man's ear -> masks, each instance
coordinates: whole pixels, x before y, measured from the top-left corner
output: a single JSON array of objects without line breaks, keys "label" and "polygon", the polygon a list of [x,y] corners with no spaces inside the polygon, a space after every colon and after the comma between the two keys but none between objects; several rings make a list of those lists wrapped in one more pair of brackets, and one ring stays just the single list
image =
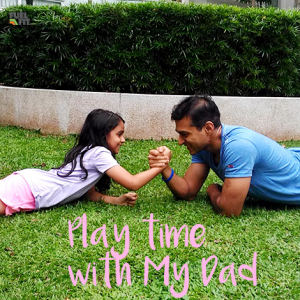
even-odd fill
[{"label": "man's ear", "polygon": [[213,123],[211,121],[207,121],[204,126],[204,131],[205,129],[206,134],[210,135],[213,131],[214,133],[215,128]]}]

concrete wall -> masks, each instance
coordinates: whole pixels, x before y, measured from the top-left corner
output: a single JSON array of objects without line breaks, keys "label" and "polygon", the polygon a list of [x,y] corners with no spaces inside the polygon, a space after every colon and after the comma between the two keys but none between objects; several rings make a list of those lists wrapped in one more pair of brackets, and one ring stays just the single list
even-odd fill
[{"label": "concrete wall", "polygon": [[207,4],[215,4],[222,5],[224,4],[233,6],[244,7],[248,7],[248,5],[244,3],[238,2],[236,1],[238,0],[185,0],[186,3],[191,3],[202,4],[206,3]]},{"label": "concrete wall", "polygon": [[[95,108],[103,108],[120,113],[125,120],[125,137],[136,139],[145,139],[178,138],[175,129],[175,124],[169,119],[173,106],[186,96],[129,94],[68,91],[16,88],[0,86],[0,125],[15,125],[31,129],[41,129],[41,132],[47,134],[51,133],[58,134],[78,133],[88,113]],[[255,130],[276,140],[300,139],[300,120],[299,116],[300,106],[300,98],[262,98],[240,97],[213,97],[221,112],[221,119],[223,123],[233,125],[241,125]]]},{"label": "concrete wall", "polygon": [[278,7],[284,9],[291,9],[296,7],[296,5],[295,0],[279,0],[278,3]]}]

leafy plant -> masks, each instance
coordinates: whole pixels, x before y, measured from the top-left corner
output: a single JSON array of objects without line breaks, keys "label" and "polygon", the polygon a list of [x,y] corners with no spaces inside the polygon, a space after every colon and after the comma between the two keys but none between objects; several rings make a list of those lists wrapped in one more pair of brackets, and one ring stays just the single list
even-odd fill
[{"label": "leafy plant", "polygon": [[[72,5],[68,7],[50,6],[41,7],[33,6],[11,7],[0,13],[0,82],[10,86],[93,91],[102,91],[132,93],[146,93],[193,94],[198,92],[219,95],[266,96],[300,96],[299,70],[300,66],[300,39],[299,30],[300,12],[293,10],[245,8],[210,5],[184,5],[172,2],[149,2],[136,4],[121,3],[115,4],[86,4]],[[10,11],[20,11],[21,8],[31,20],[32,26],[13,26],[8,24],[8,15]]]}]

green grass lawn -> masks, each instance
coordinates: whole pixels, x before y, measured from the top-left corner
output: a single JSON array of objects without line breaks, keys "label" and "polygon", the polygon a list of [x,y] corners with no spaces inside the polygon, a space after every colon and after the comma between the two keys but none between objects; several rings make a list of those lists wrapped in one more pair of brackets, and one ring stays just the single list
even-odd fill
[{"label": "green grass lawn", "polygon": [[[247,200],[242,215],[238,218],[229,218],[218,216],[212,209],[205,192],[208,185],[213,182],[220,182],[216,176],[211,173],[206,183],[194,201],[176,201],[159,176],[138,191],[139,199],[135,207],[121,207],[89,202],[84,198],[67,205],[31,213],[21,213],[8,217],[0,216],[0,299],[175,299],[170,292],[171,285],[178,294],[188,285],[188,291],[182,299],[300,299],[300,208],[264,203],[251,199]],[[60,165],[66,152],[74,144],[74,136],[63,137],[43,136],[37,132],[11,127],[0,127],[0,179],[14,171],[25,168],[41,168],[46,170]],[[128,140],[116,158],[122,166],[133,174],[148,169],[147,157],[149,150],[160,145],[166,145],[173,151],[172,166],[177,174],[182,176],[190,163],[190,156],[184,147],[179,147],[176,141],[134,141]],[[130,236],[129,252],[125,258],[120,261],[121,267],[128,262],[131,272],[131,286],[127,284],[125,273],[123,283],[118,286],[116,280],[116,261],[109,260],[109,275],[111,288],[106,287],[105,274],[105,261],[98,258],[105,258],[112,247],[121,254],[125,250],[124,235],[118,243],[114,235],[114,225],[116,223],[119,235],[124,226],[128,225]],[[195,242],[199,243],[205,238],[201,247],[196,248],[189,244],[185,247],[185,229],[181,234],[176,248],[172,238],[170,248],[160,244],[160,233],[165,238],[165,224],[178,229],[185,224],[190,232],[194,225],[201,224],[205,229],[204,236]],[[72,222],[84,214],[87,218],[87,247],[83,247],[83,225],[73,231],[74,247],[70,247],[68,221]],[[257,253],[257,285],[240,277],[237,269],[244,264],[252,266],[254,253]],[[145,266],[146,256],[158,266],[163,260],[169,259],[169,284],[164,286],[164,267],[158,272],[149,264],[148,285],[144,286]],[[208,285],[204,286],[202,272],[204,265],[201,259],[216,256],[218,261],[215,271]],[[84,278],[90,263],[90,268],[86,284],[82,284],[78,279],[76,287],[72,283],[68,269],[69,265],[74,273],[80,268]],[[220,283],[219,276],[222,269],[230,265],[234,271],[236,286],[234,286],[230,276],[226,283]],[[107,248],[101,238],[97,244],[93,245],[91,239],[93,232],[106,225]],[[149,223],[142,220],[150,218],[151,213],[156,221],[153,226],[154,244],[157,250],[152,250],[149,244]],[[186,263],[189,279],[183,270],[180,280],[174,276],[173,263],[177,265],[177,274]],[[108,194],[117,195],[127,192],[124,188],[115,184]],[[300,147],[300,141],[284,142],[287,147]],[[207,277],[213,267],[213,259],[207,266]],[[245,276],[252,277],[252,272],[243,270]],[[202,231],[198,229],[195,236],[201,235]],[[101,229],[97,234],[95,240],[100,237]],[[229,273],[229,268],[225,273],[225,279]]]}]

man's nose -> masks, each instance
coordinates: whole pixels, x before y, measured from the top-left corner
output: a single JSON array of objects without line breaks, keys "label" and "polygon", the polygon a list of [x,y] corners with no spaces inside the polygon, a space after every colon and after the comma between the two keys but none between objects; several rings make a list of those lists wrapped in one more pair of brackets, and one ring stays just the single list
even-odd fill
[{"label": "man's nose", "polygon": [[180,146],[184,144],[185,140],[179,135],[178,139],[178,143]]}]

